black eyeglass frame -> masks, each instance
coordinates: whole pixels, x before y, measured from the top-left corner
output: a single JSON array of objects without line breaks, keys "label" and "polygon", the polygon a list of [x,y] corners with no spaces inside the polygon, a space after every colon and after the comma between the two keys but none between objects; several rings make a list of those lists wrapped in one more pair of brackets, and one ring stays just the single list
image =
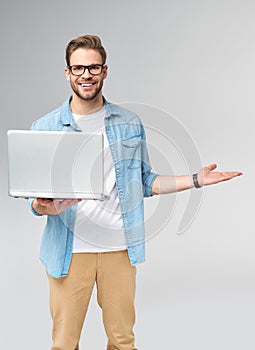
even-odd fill
[{"label": "black eyeglass frame", "polygon": [[[80,76],[84,74],[87,68],[89,72],[92,75],[98,75],[102,73],[103,69],[105,66],[105,64],[93,64],[88,66],[81,65],[77,65],[67,66],[67,67],[70,71],[72,75],[76,76]],[[83,72],[80,74],[74,74],[72,70],[73,67],[81,67],[83,68]],[[101,68],[101,69],[100,73],[95,73],[97,74],[91,73],[90,69],[91,69],[96,66],[100,66]]]}]

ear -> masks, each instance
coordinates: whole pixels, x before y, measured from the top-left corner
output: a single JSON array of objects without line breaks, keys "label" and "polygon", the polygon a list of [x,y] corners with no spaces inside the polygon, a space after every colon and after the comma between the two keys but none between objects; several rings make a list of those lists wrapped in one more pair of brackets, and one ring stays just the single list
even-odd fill
[{"label": "ear", "polygon": [[108,67],[106,64],[103,69],[103,79],[106,79],[108,75]]},{"label": "ear", "polygon": [[70,74],[71,74],[69,69],[67,68],[65,68],[65,71],[64,69],[67,81],[70,81]]}]

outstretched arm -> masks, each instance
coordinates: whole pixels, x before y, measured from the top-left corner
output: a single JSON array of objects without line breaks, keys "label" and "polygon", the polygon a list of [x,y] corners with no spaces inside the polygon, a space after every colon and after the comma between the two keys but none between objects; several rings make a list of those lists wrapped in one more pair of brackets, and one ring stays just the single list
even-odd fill
[{"label": "outstretched arm", "polygon": [[[193,188],[194,186],[193,175],[187,175],[185,176],[157,176],[153,184],[151,193],[152,195],[167,194],[181,191]],[[217,168],[217,164],[213,164],[199,170],[197,177],[197,181],[199,186],[203,186],[215,184],[232,179],[233,178],[242,175],[242,172],[219,172],[213,171]]]}]

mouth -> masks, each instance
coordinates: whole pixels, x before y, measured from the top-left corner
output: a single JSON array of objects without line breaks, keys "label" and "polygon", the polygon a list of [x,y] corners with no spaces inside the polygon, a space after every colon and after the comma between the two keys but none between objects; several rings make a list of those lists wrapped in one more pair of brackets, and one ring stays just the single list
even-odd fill
[{"label": "mouth", "polygon": [[84,87],[89,87],[93,85],[92,83],[88,83],[86,84],[81,84],[83,88]]},{"label": "mouth", "polygon": [[80,86],[82,86],[85,90],[89,90],[97,83],[94,82],[92,83],[81,83]]}]

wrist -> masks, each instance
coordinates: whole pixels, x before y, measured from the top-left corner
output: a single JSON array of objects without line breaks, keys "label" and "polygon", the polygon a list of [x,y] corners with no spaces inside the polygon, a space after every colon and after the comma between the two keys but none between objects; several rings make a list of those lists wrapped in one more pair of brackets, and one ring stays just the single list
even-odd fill
[{"label": "wrist", "polygon": [[202,184],[201,186],[198,180],[198,174],[196,173],[192,175],[193,183],[193,184],[195,188],[201,188],[202,186]]}]

